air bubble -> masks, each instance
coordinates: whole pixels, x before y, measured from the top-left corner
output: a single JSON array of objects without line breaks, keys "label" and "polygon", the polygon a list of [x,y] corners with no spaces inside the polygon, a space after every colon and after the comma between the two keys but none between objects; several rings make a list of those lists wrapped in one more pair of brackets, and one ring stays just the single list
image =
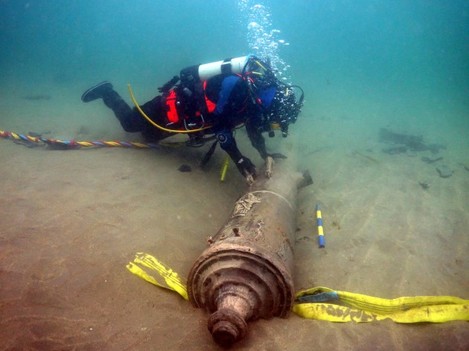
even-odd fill
[{"label": "air bubble", "polygon": [[[279,39],[278,36],[281,30],[273,27],[272,24],[270,10],[262,4],[256,3],[250,0],[238,0],[238,6],[243,17],[241,20],[247,24],[247,41],[251,53],[264,60],[269,59],[272,67],[277,74],[284,72],[290,67],[279,55],[279,46],[285,47],[291,44],[284,39]],[[283,77],[284,80],[290,80],[289,78]]]}]

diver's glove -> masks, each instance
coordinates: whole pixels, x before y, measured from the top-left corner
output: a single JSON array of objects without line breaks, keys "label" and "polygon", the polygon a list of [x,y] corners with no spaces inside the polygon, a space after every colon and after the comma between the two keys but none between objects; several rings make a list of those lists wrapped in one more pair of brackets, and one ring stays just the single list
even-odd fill
[{"label": "diver's glove", "polygon": [[236,163],[236,165],[241,174],[245,177],[248,184],[250,185],[254,182],[256,175],[256,169],[254,165],[249,158],[243,156],[241,157],[240,157]]},{"label": "diver's glove", "polygon": [[266,158],[265,159],[265,175],[267,178],[271,178],[273,173],[274,159],[284,159],[288,158],[284,155],[280,153],[273,153],[271,154],[267,154]]}]

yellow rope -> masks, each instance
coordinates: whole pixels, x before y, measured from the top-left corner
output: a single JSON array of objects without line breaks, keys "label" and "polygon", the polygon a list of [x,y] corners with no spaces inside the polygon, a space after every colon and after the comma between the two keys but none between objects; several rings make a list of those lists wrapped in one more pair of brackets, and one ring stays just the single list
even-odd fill
[{"label": "yellow rope", "polygon": [[166,132],[173,133],[185,133],[183,134],[199,132],[210,128],[212,126],[208,126],[196,129],[190,130],[183,130],[169,129],[162,126],[156,123],[149,117],[144,112],[139,105],[134,95],[130,84],[128,84],[128,88],[131,99],[137,109],[140,113],[149,123],[157,128]]}]

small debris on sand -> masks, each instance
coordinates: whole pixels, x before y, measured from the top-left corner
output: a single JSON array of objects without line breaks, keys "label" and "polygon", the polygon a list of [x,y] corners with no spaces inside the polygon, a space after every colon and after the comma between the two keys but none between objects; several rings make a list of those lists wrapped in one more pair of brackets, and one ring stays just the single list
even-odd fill
[{"label": "small debris on sand", "polygon": [[425,157],[425,156],[421,158],[422,161],[429,164],[434,163],[438,161],[443,160],[443,157]]},{"label": "small debris on sand", "polygon": [[181,172],[191,172],[192,170],[191,166],[190,166],[186,164],[183,164],[177,169]]},{"label": "small debris on sand", "polygon": [[424,190],[426,190],[430,188],[430,184],[429,183],[424,181],[420,181],[419,184],[422,188]]},{"label": "small debris on sand", "polygon": [[436,169],[438,173],[441,178],[448,178],[452,176],[454,172],[454,171],[449,168],[449,167],[445,165],[441,165],[441,166],[436,167]]}]

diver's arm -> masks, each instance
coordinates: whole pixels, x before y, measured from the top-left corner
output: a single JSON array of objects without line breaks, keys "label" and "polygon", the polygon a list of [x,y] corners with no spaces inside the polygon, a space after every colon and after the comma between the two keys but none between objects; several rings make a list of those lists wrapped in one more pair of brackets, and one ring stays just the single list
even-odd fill
[{"label": "diver's arm", "polygon": [[266,149],[265,140],[262,134],[260,127],[256,126],[252,122],[252,120],[248,120],[246,124],[246,128],[248,135],[253,147],[257,149],[260,155],[265,161],[265,173],[266,177],[271,178],[273,171],[273,167],[274,161],[272,157],[267,153]]},{"label": "diver's arm", "polygon": [[261,157],[265,160],[269,157],[271,157],[274,159],[284,159],[288,157],[280,153],[267,153],[266,148],[265,139],[262,134],[262,128],[252,123],[250,118],[246,123],[246,129],[250,140],[253,147],[257,149]]},{"label": "diver's arm", "polygon": [[250,186],[253,183],[256,176],[256,170],[254,165],[249,158],[242,155],[237,146],[236,141],[233,136],[232,130],[223,129],[216,133],[216,135],[221,147],[230,157],[236,165],[239,171],[246,179],[246,180]]},{"label": "diver's arm", "polygon": [[252,184],[256,175],[255,165],[250,160],[250,159],[242,155],[238,148],[232,131],[234,122],[237,119],[227,111],[227,107],[230,97],[235,86],[241,79],[237,76],[228,76],[223,80],[221,89],[219,95],[216,108],[214,112],[214,116],[213,129],[221,147],[230,157],[236,165],[241,174],[245,177],[248,183]]},{"label": "diver's arm", "polygon": [[246,128],[248,135],[253,147],[257,149],[260,155],[265,161],[265,175],[269,178],[272,176],[273,172],[274,158],[287,158],[283,154],[275,153],[271,154],[267,153],[266,148],[265,139],[262,134],[262,128],[256,125],[252,121],[250,118],[246,123]]},{"label": "diver's arm", "polygon": [[269,156],[266,150],[266,147],[265,140],[262,134],[261,129],[259,126],[255,125],[252,121],[252,119],[248,119],[246,122],[246,128],[248,135],[249,138],[253,147],[258,151],[260,155],[264,160]]}]

